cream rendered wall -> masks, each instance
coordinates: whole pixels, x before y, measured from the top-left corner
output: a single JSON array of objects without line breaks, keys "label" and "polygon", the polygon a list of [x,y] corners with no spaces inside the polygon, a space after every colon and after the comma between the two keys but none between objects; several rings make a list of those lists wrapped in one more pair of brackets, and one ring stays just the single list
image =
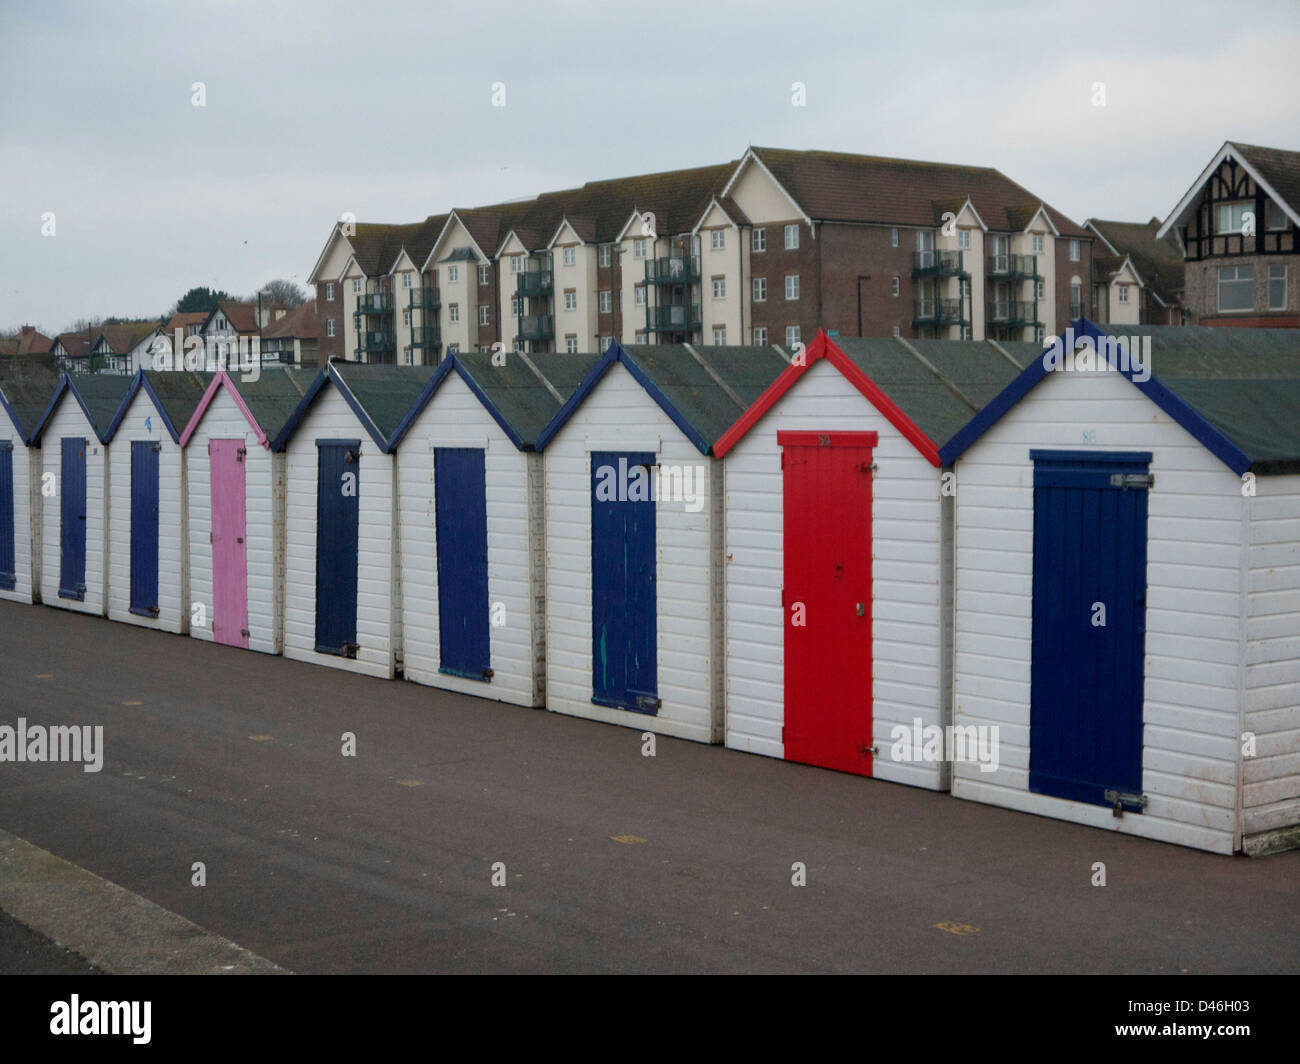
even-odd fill
[{"label": "cream rendered wall", "polygon": [[[404,251],[394,264],[391,282],[394,301],[394,316],[395,354],[396,362],[401,365],[419,364],[423,349],[409,352],[409,363],[407,349],[411,344],[412,328],[418,321],[420,312],[411,310],[410,301],[420,276],[416,266]],[[404,318],[409,310],[411,318],[410,324],[404,324]],[[403,282],[409,282],[409,287]]]},{"label": "cream rendered wall", "polygon": [[[180,634],[189,630],[188,576],[184,530],[185,471],[182,451],[163,425],[160,413],[142,388],[134,396],[109,447],[110,503],[114,545],[108,556],[109,575],[108,617],[113,620]],[[159,615],[154,619],[130,613],[132,497],[132,441],[149,441],[159,445],[158,499],[159,507],[158,598]]]},{"label": "cream rendered wall", "polygon": [[[1236,779],[1239,742],[1241,572],[1244,525],[1240,479],[1121,375],[1109,371],[1049,374],[957,461],[956,509],[955,725],[997,725],[1000,729],[1000,767],[990,774],[967,762],[954,765],[953,795],[1093,826],[1230,854],[1236,830]],[[1115,818],[1109,808],[1032,793],[1028,789],[1032,623],[1033,468],[1029,448],[1151,451],[1155,484],[1149,494],[1143,769],[1143,790],[1151,800],[1146,812]]]},{"label": "cream rendered wall", "polygon": [[[621,328],[620,341],[624,343],[636,343],[636,333],[645,331],[647,316],[645,306],[637,306],[635,300],[635,287],[644,284],[646,271],[645,261],[666,255],[670,241],[662,237],[655,239],[639,237],[640,223],[633,221],[622,241],[617,245],[621,250],[621,276],[622,308],[620,316]],[[635,246],[638,239],[645,239],[646,254],[644,258],[635,258]],[[653,294],[647,291],[647,303],[653,303]],[[653,342],[653,334],[646,339]]]},{"label": "cream rendered wall", "polygon": [[512,262],[521,261],[527,256],[527,250],[517,236],[511,234],[498,257],[499,288],[501,313],[503,318],[500,333],[506,351],[513,350],[518,335],[517,316],[511,313],[512,301],[517,294],[518,274],[512,271]]},{"label": "cream rendered wall", "polygon": [[[800,216],[799,209],[778,187],[761,167],[751,162],[731,189],[730,196],[752,222],[756,225],[780,221],[792,221]],[[775,234],[768,232],[769,247]],[[775,238],[780,241],[782,233],[776,232]]]},{"label": "cream rendered wall", "polygon": [[[543,452],[546,492],[546,706],[553,711],[702,742],[720,742],[722,726],[721,681],[724,655],[720,617],[721,576],[719,569],[721,482],[717,463],[701,455],[620,363],[614,365]],[[681,502],[660,502],[656,509],[658,692],[662,705],[656,716],[592,704],[591,451],[656,451],[662,464],[705,469],[710,497],[698,513],[687,512]]]},{"label": "cream rendered wall", "polygon": [[[751,339],[742,335],[742,302],[750,293],[742,293],[741,260],[739,250],[742,233],[716,204],[707,213],[698,231],[701,278],[700,284],[702,321],[701,343],[708,346],[713,343],[712,330],[714,326],[726,327],[726,344],[749,344]],[[726,288],[724,299],[714,300],[712,293],[712,278],[717,275],[723,276]],[[722,249],[713,250],[711,233],[715,231],[723,231],[725,244]]]},{"label": "cream rendered wall", "polygon": [[[355,315],[359,301],[366,292],[366,277],[358,265],[353,261],[337,286],[335,304],[338,308],[338,328],[343,330],[344,342],[344,358],[348,361],[358,360],[356,320]],[[357,293],[353,291],[355,280],[360,282],[361,292]]]},{"label": "cream rendered wall", "polygon": [[[565,222],[551,248],[554,282],[555,350],[564,351],[566,335],[575,335],[577,342],[576,351],[594,350],[598,342],[597,316],[598,310],[598,298],[596,290],[596,246],[582,244],[576,233]],[[570,288],[575,289],[576,307],[571,312],[564,309],[564,290]],[[563,254],[566,247],[574,248],[575,262],[570,266],[563,265]]]},{"label": "cream rendered wall", "polygon": [[[41,569],[41,598],[45,604],[102,616],[106,613],[107,579],[105,554],[109,540],[107,454],[74,396],[66,391],[41,437],[42,475],[52,474],[53,495],[43,499],[43,555]],[[86,441],[86,523],[85,596],[83,602],[59,597],[61,529],[62,441],[63,437],[83,437]]]},{"label": "cream rendered wall", "polygon": [[[971,338],[983,338],[983,322],[984,316],[982,302],[984,267],[982,233],[979,220],[969,205],[964,205],[953,221],[954,228],[951,234],[945,235],[942,223],[935,231],[935,250],[961,251],[964,270],[970,275],[971,295]],[[941,280],[938,286],[938,298],[955,300],[961,297],[961,280],[950,276]],[[961,326],[955,325],[939,330],[937,334],[942,339],[961,339]],[[970,248],[959,247],[960,232],[970,233]]]},{"label": "cream rendered wall", "polygon": [[190,625],[191,637],[213,642],[212,520],[209,444],[214,440],[242,440],[244,447],[246,528],[249,649],[278,655],[282,648],[284,477],[284,456],[266,449],[226,388],[218,389],[186,446],[191,603],[204,603],[205,625]]},{"label": "cream rendered wall", "polygon": [[33,532],[39,529],[41,505],[39,460],[42,454],[41,450],[28,448],[6,412],[0,409],[0,443],[8,443],[12,448],[11,457],[13,476],[13,501],[15,585],[12,590],[0,588],[0,599],[28,603],[34,602],[33,590],[39,588],[39,575],[36,570],[34,549],[39,549],[39,535],[34,545]]},{"label": "cream rendered wall", "polygon": [[872,642],[874,777],[934,789],[942,787],[941,765],[936,762],[894,762],[890,756],[893,726],[940,725],[941,656],[940,473],[827,360],[816,362],[726,456],[726,744],[731,748],[783,758],[785,612],[781,601],[784,580],[783,483],[777,430],[876,431],[880,437],[872,458],[877,468],[872,477]]},{"label": "cream rendered wall", "polygon": [[[286,657],[383,678],[393,678],[400,641],[400,617],[396,610],[398,569],[395,564],[394,528],[396,517],[393,457],[382,453],[365,431],[335,386],[326,384],[285,449],[287,482],[284,631],[283,652]],[[315,652],[315,633],[317,485],[319,473],[317,439],[360,439],[357,640],[359,647],[356,659]]]},{"label": "cream rendered wall", "polygon": [[[1136,276],[1127,264],[1109,282],[1107,289],[1109,304],[1109,314],[1108,323],[1115,325],[1139,325],[1140,317],[1141,289]],[[1119,299],[1119,290],[1122,285],[1128,286],[1128,303],[1121,303]]]}]

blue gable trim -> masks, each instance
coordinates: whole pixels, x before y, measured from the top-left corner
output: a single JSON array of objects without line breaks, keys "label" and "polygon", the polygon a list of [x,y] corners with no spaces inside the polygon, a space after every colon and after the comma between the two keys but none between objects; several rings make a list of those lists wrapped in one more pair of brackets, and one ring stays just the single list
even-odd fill
[{"label": "blue gable trim", "polygon": [[389,444],[360,403],[347,386],[346,382],[338,372],[334,364],[330,363],[327,370],[329,379],[337,388],[371,438],[380,449],[382,453],[390,453],[391,449]]},{"label": "blue gable trim", "polygon": [[90,412],[67,372],[61,376],[60,382],[50,402],[32,434],[33,445],[43,434],[54,414],[65,392],[69,392],[74,396],[93,432],[99,442],[106,445],[109,441],[108,437],[100,433]]},{"label": "blue gable trim", "polygon": [[143,369],[138,369],[132,378],[131,384],[108,429],[106,442],[110,441],[116,434],[125,415],[133,400],[142,387],[153,404],[174,443],[179,443],[179,434],[145,374]]},{"label": "blue gable trim", "polygon": [[24,429],[16,413],[5,396],[2,388],[0,388],[0,402],[14,426],[20,439],[26,444],[30,445],[31,441],[29,437],[33,435]]},{"label": "blue gable trim", "polygon": [[[1122,373],[1147,397],[1239,476],[1250,469],[1251,462],[1247,455],[1192,407],[1156,378],[1154,373],[1145,381],[1133,380],[1136,371],[1120,369]],[[1035,359],[996,397],[939,449],[941,463],[948,465],[958,458],[1050,372],[1043,357]],[[1109,335],[1088,319],[1080,318],[1073,326],[1076,341],[1087,336],[1096,344],[1100,338]],[[1060,339],[1064,345],[1064,332]]]},{"label": "blue gable trim", "polygon": [[394,432],[389,442],[392,449],[398,447],[419,415],[431,400],[433,396],[453,371],[458,373],[517,447],[523,451],[524,444],[515,431],[481,391],[454,353],[446,357],[439,364],[434,374],[425,385],[415,403]]},{"label": "blue gable trim", "polygon": [[283,452],[289,440],[293,436],[315,398],[329,378],[326,372],[321,371],[313,380],[294,411],[270,445],[270,449],[274,452]]},{"label": "blue gable trim", "polygon": [[710,452],[710,444],[655,384],[618,341],[614,341],[566,403],[561,408],[539,436],[534,449],[542,452],[615,362],[620,362],[697,449],[706,457]]}]

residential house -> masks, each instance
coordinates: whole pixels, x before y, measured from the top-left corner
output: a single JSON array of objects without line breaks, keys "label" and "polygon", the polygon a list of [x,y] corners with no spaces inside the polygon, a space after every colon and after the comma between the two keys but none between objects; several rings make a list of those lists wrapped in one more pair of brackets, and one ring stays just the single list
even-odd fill
[{"label": "residential house", "polygon": [[54,341],[40,333],[35,327],[24,324],[14,336],[0,337],[0,356],[43,354],[47,353]]},{"label": "residential house", "polygon": [[315,300],[310,300],[287,312],[266,326],[262,330],[261,358],[262,364],[275,364],[303,368],[325,368],[319,357],[319,345],[320,329]]},{"label": "residential house", "polygon": [[1083,225],[1098,238],[1093,266],[1092,319],[1097,323],[1183,325],[1184,262],[1180,248],[1172,237],[1156,238],[1162,223],[1157,217],[1144,224],[1088,219]]}]

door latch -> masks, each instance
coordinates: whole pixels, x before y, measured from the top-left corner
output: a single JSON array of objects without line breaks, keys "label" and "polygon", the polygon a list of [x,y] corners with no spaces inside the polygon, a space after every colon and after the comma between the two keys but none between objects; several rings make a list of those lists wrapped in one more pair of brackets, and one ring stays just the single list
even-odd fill
[{"label": "door latch", "polygon": [[1110,479],[1110,485],[1126,490],[1131,487],[1138,488],[1150,488],[1154,486],[1154,474],[1111,474]]},{"label": "door latch", "polygon": [[1103,796],[1105,801],[1112,806],[1114,818],[1122,818],[1125,808],[1138,812],[1144,811],[1149,803],[1146,795],[1112,789],[1106,789]]}]

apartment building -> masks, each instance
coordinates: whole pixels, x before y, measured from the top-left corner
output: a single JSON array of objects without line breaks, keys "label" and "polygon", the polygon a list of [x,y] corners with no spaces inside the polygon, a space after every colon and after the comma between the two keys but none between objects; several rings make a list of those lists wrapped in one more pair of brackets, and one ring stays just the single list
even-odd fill
[{"label": "apartment building", "polygon": [[1153,218],[1144,224],[1088,219],[1083,225],[1097,237],[1093,265],[1094,278],[1090,316],[1096,323],[1176,325],[1184,324],[1183,298],[1184,268],[1182,253],[1174,237],[1156,238],[1162,224],[1159,218]]},{"label": "apartment building", "polygon": [[1225,142],[1158,230],[1157,239],[1175,238],[1184,260],[1184,307],[1192,323],[1209,326],[1300,327],[1300,258],[1300,152]]},{"label": "apartment building", "polygon": [[739,160],[699,168],[602,181],[515,202],[454,211],[402,226],[343,222],[335,226],[308,280],[317,287],[321,358],[431,364],[445,352],[502,346],[530,351],[604,349],[610,341],[794,345],[824,326],[834,335],[1031,340],[1055,333],[1085,312],[1092,288],[1094,231],[1084,229],[994,169],[815,151],[749,148]]}]

